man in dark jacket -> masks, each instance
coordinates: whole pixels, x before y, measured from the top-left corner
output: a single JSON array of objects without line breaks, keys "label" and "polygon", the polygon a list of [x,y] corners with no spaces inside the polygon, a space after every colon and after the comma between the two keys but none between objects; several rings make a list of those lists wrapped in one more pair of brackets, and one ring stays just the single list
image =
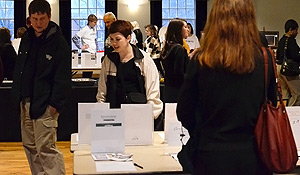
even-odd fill
[{"label": "man in dark jacket", "polygon": [[22,141],[32,174],[65,175],[65,170],[63,156],[60,150],[57,148],[56,143],[58,117],[67,99],[67,95],[71,87],[71,55],[70,48],[62,34],[58,25],[51,21],[51,9],[49,3],[45,0],[33,0],[29,6],[29,16],[32,24],[27,33],[22,38],[19,49],[19,54],[17,58],[13,82],[13,93],[15,102],[20,106],[20,110]]}]

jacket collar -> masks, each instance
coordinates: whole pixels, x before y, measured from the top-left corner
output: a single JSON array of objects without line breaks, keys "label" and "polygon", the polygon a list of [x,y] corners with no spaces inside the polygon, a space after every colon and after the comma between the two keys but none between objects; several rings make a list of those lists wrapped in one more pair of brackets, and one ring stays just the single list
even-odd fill
[{"label": "jacket collar", "polygon": [[[58,32],[61,32],[59,26],[55,23],[51,21],[50,21],[47,28],[45,30],[40,37],[42,38],[40,39],[47,39],[54,34]],[[34,30],[32,26],[30,26],[28,30],[28,33],[30,37],[36,36],[35,35],[35,34]]]},{"label": "jacket collar", "polygon": [[[144,57],[144,56],[137,46],[136,46],[132,44],[131,44],[134,56],[134,61],[143,59]],[[112,53],[107,54],[108,58],[113,62],[116,64],[120,59],[119,53],[115,52],[110,52]]]}]

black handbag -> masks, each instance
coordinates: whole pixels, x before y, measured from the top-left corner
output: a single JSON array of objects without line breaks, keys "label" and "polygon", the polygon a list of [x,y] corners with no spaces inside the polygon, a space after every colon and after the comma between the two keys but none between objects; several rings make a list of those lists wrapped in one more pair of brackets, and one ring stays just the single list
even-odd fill
[{"label": "black handbag", "polygon": [[280,71],[281,74],[285,76],[298,76],[300,73],[299,67],[299,63],[294,61],[295,60],[289,59],[287,58],[286,53],[287,47],[287,43],[289,38],[287,36],[287,38],[285,42],[284,51],[284,55],[283,55],[284,57]]},{"label": "black handbag", "polygon": [[147,99],[145,94],[137,92],[132,92],[128,93],[125,97],[125,103],[132,104],[145,104],[147,103]]}]

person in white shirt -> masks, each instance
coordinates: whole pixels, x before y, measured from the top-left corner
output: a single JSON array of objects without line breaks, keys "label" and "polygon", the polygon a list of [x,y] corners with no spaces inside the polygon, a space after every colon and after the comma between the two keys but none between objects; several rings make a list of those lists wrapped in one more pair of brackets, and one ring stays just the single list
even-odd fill
[{"label": "person in white shirt", "polygon": [[[88,22],[87,26],[84,27],[72,37],[72,40],[78,49],[82,49],[82,51],[87,51],[91,53],[96,53],[98,49],[97,36],[97,32],[95,27],[97,23],[98,19],[97,18],[94,14],[92,14],[88,16]],[[80,38],[81,40],[81,45],[80,42]]]},{"label": "person in white shirt", "polygon": [[189,34],[187,38],[185,39],[187,43],[188,44],[190,49],[190,53],[192,53],[195,49],[200,47],[199,40],[195,34],[194,34],[192,25],[189,23],[187,23],[189,30]]},{"label": "person in white shirt", "polygon": [[18,53],[19,47],[21,40],[21,39],[23,35],[27,30],[25,27],[19,27],[17,30],[17,38],[14,38],[12,41],[12,45],[14,48],[17,55]]}]

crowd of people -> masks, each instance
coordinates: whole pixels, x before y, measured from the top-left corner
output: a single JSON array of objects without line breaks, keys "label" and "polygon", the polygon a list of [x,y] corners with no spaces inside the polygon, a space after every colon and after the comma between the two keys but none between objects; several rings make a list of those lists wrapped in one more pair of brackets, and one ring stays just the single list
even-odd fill
[{"label": "crowd of people", "polygon": [[[254,175],[265,175],[272,174],[261,161],[254,139],[254,129],[260,108],[264,101],[264,63],[261,47],[266,45],[264,36],[258,31],[255,12],[252,0],[215,0],[209,15],[202,35],[199,41],[191,24],[180,18],[170,20],[169,24],[159,29],[154,23],[144,26],[146,37],[144,41],[140,27],[137,21],[131,22],[119,19],[111,12],[104,13],[103,21],[107,30],[105,37],[104,49],[105,53],[102,59],[102,66],[98,83],[98,91],[95,99],[100,103],[110,103],[110,108],[119,108],[123,103],[138,104],[148,103],[153,105],[153,116],[156,120],[163,112],[163,103],[161,99],[160,82],[164,81],[164,103],[177,103],[177,118],[189,132],[190,138],[186,146],[189,151],[193,151],[191,158],[192,162],[186,162],[180,159],[182,165],[189,164],[192,169],[187,169],[183,166],[185,172],[198,175],[229,175],[233,174]],[[18,28],[17,38],[11,41],[10,31],[4,27],[0,28],[0,79],[13,80],[13,98],[20,115],[23,146],[31,169],[32,174],[65,174],[64,162],[62,154],[56,145],[56,134],[58,117],[67,100],[71,85],[71,57],[70,47],[67,43],[58,25],[51,21],[51,11],[50,4],[45,0],[33,0],[29,5],[29,16],[26,22],[29,26]],[[300,82],[299,75],[291,76],[282,75],[280,71],[284,58],[292,60],[299,65],[300,61],[300,49],[295,38],[298,33],[298,24],[295,20],[291,19],[285,23],[285,33],[278,43],[277,56],[277,67],[284,98],[288,99],[287,105],[294,106],[300,106]],[[98,21],[97,15],[90,14],[87,19],[87,25],[82,28],[71,38],[76,47],[84,52],[97,53],[98,47],[96,26]],[[276,82],[274,75],[271,53],[269,55],[268,97],[275,107],[277,103]]]}]

